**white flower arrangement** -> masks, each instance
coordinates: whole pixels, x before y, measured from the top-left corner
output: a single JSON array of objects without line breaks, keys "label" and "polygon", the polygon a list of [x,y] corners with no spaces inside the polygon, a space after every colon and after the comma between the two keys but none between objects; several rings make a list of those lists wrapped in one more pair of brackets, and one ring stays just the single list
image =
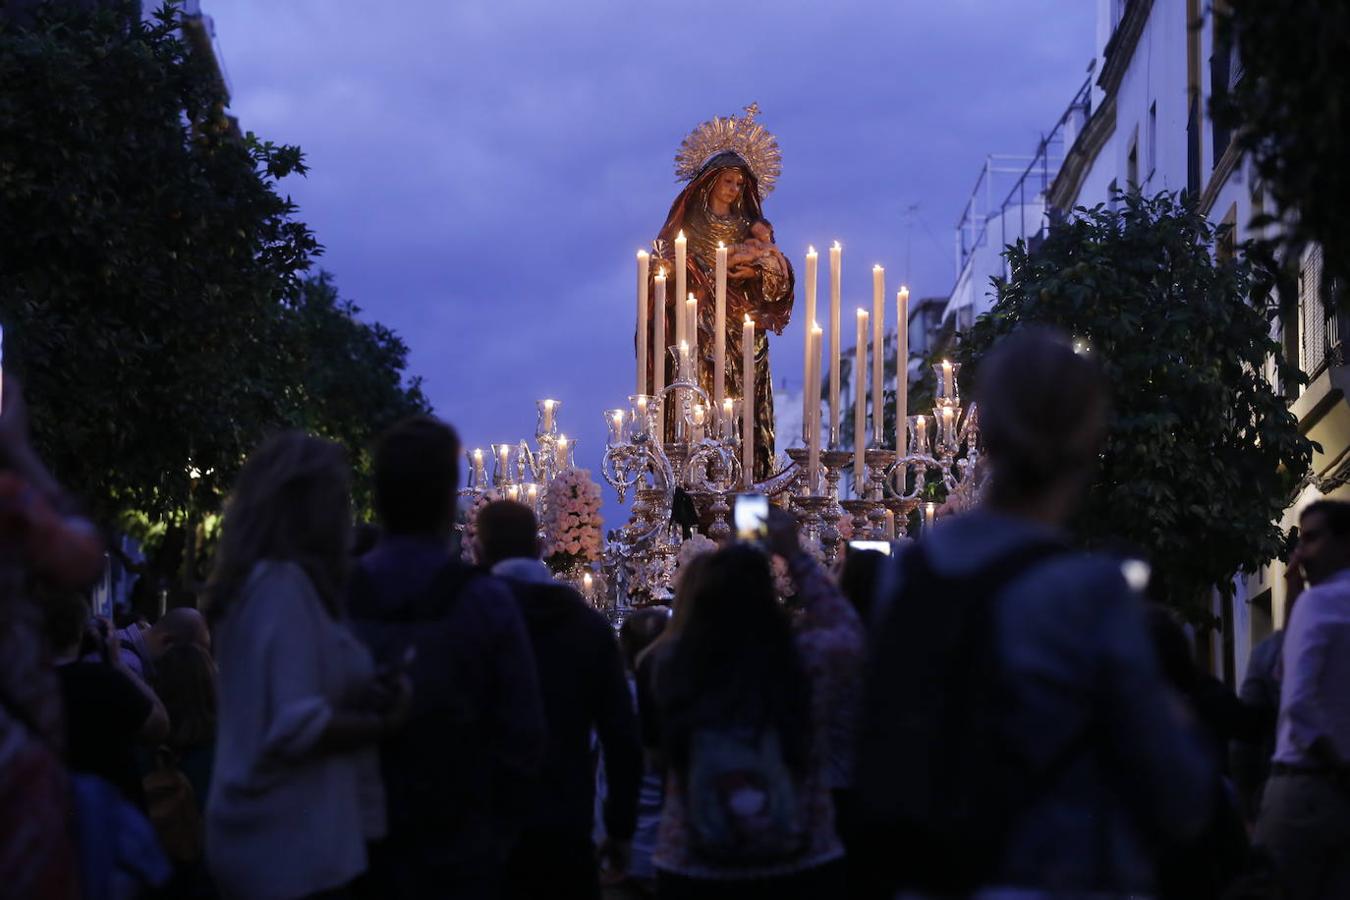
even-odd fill
[{"label": "white flower arrangement", "polygon": [[465,520],[461,538],[461,556],[464,561],[472,565],[477,565],[477,523],[478,517],[482,510],[495,499],[495,494],[491,491],[485,491],[477,496],[470,505],[465,514]]},{"label": "white flower arrangement", "polygon": [[556,573],[576,566],[593,563],[601,559],[603,522],[600,512],[602,497],[600,488],[591,478],[588,469],[570,468],[558,474],[547,489],[542,527],[545,541],[545,560]]}]

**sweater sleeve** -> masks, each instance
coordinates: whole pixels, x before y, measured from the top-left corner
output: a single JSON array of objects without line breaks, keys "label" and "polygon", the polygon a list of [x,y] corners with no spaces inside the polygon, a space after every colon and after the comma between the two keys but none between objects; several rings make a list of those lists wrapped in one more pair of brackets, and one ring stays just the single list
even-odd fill
[{"label": "sweater sleeve", "polygon": [[308,578],[298,566],[288,563],[267,563],[249,585],[249,607],[259,619],[257,651],[260,655],[260,672],[263,696],[267,697],[268,713],[262,750],[265,754],[287,760],[301,759],[313,748],[327,727],[333,715],[332,706],[324,691],[322,654],[324,617],[327,613]]}]

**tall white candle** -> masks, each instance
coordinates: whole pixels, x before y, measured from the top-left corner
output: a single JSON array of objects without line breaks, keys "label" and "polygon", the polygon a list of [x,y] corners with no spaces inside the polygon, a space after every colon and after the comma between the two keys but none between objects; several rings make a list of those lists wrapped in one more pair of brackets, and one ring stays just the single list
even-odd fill
[{"label": "tall white candle", "polygon": [[690,349],[691,366],[690,377],[696,384],[701,383],[699,375],[701,364],[701,358],[699,344],[699,337],[697,299],[695,294],[689,293],[686,302],[686,332]]},{"label": "tall white candle", "polygon": [[715,281],[714,342],[714,409],[720,408],[725,397],[726,312],[727,260],[727,249],[723,243],[719,242],[716,254]]},{"label": "tall white candle", "polygon": [[873,447],[882,448],[884,443],[884,294],[885,275],[883,266],[873,265],[873,305],[871,317],[872,331],[872,402],[871,406]]},{"label": "tall white candle", "polygon": [[840,342],[841,312],[840,273],[842,248],[837,240],[830,250],[830,368],[829,391],[830,423],[829,438],[831,446],[835,446],[841,436],[839,432],[841,419],[840,396],[841,374],[841,351]]},{"label": "tall white candle", "polygon": [[[807,411],[808,433],[808,494],[812,496],[820,495],[819,484],[821,440],[819,391],[818,387],[809,394],[813,399]],[[820,378],[823,331],[819,325],[812,321],[808,330],[810,383],[819,384]]]},{"label": "tall white candle", "polygon": [[680,316],[681,311],[680,306],[684,301],[687,294],[687,241],[682,230],[678,234],[675,242],[675,263],[676,269],[675,278],[676,317],[677,325],[676,343],[688,340],[687,329],[687,323]]},{"label": "tall white candle", "polygon": [[854,439],[854,484],[855,496],[862,499],[864,492],[866,433],[866,412],[867,392],[866,388],[868,311],[860,307],[857,312],[856,364],[854,368],[855,406]]},{"label": "tall white candle", "polygon": [[[653,382],[652,393],[660,403],[664,395],[665,385],[665,367],[667,356],[666,319],[666,278],[663,269],[655,275],[655,337],[653,345]],[[664,415],[657,415],[656,439],[659,444],[664,442]]]},{"label": "tall white candle", "polygon": [[[805,300],[806,304],[805,321],[804,357],[803,373],[810,371],[811,332],[816,323],[816,295],[818,275],[818,256],[813,247],[808,247],[805,266]],[[819,407],[819,375],[814,385],[809,376],[804,375],[803,404],[803,421],[808,422],[807,417],[813,397]]]},{"label": "tall white candle", "polygon": [[649,321],[648,312],[649,266],[650,262],[649,253],[640,249],[637,253],[637,327],[636,394],[645,394],[647,382],[648,337]]},{"label": "tall white candle", "polygon": [[743,398],[742,403],[742,449],[743,483],[745,489],[750,490],[754,483],[755,431],[754,427],[755,415],[755,361],[754,357],[755,329],[754,322],[748,314],[744,318],[742,333]]},{"label": "tall white candle", "polygon": [[897,294],[897,362],[896,385],[896,448],[903,456],[908,452],[906,423],[907,419],[908,367],[909,353],[908,326],[908,308],[909,292],[907,287],[902,286]]}]

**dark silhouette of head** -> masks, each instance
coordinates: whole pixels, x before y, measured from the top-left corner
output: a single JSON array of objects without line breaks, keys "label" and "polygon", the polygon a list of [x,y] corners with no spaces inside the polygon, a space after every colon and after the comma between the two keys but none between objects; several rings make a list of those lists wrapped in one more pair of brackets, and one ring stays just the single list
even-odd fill
[{"label": "dark silhouette of head", "polygon": [[1010,508],[1041,500],[1055,492],[1076,503],[1094,470],[1107,421],[1108,395],[1105,379],[1092,357],[1075,353],[1068,341],[1053,331],[1028,328],[1002,339],[980,364],[976,394],[981,441],[992,469],[989,499],[994,506]]},{"label": "dark silhouette of head", "polygon": [[461,445],[457,434],[451,426],[430,416],[416,416],[397,424],[384,434],[377,448],[374,462],[375,506],[385,530],[392,534],[449,535],[456,511],[456,492],[459,486],[459,457]]},{"label": "dark silhouette of head", "polygon": [[664,605],[637,609],[625,618],[619,630],[619,642],[629,671],[636,671],[638,657],[664,633],[671,620],[672,610]]},{"label": "dark silhouette of head", "polygon": [[334,443],[294,431],[274,436],[251,454],[239,475],[227,505],[213,571],[207,589],[207,614],[212,621],[219,621],[239,597],[255,566],[262,561],[288,561],[303,568],[330,613],[340,614],[347,567],[351,518],[350,475],[344,449]]},{"label": "dark silhouette of head", "polygon": [[189,607],[177,607],[169,610],[150,627],[147,642],[152,657],[157,659],[171,648],[179,646],[195,646],[209,653],[211,645],[210,632],[205,618],[197,609]]},{"label": "dark silhouette of head", "polygon": [[809,683],[796,646],[787,613],[777,601],[768,557],[756,548],[737,543],[709,555],[684,608],[675,614],[683,620],[657,687],[669,755],[678,768],[687,765],[690,736],[700,725],[728,723],[775,729],[790,765],[804,767],[809,739]]},{"label": "dark silhouette of head", "polygon": [[1306,507],[1300,515],[1300,530],[1297,554],[1310,583],[1316,584],[1344,569],[1350,568],[1350,502],[1332,500],[1319,500]]},{"label": "dark silhouette of head", "polygon": [[517,558],[536,559],[540,557],[541,547],[538,535],[538,521],[530,508],[520,503],[507,500],[500,500],[489,503],[480,510],[477,519],[478,560],[489,567],[503,560]]}]

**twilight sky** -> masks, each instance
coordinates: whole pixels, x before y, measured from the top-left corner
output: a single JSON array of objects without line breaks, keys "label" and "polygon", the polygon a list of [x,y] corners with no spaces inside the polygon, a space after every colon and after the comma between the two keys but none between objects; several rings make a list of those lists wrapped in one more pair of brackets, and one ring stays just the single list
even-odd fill
[{"label": "twilight sky", "polygon": [[[1092,55],[1096,4],[1078,0],[856,0],[654,4],[599,0],[409,0],[394,4],[329,0],[211,0],[202,6],[213,16],[240,126],[276,142],[300,144],[312,171],[284,184],[328,251],[318,263],[335,274],[341,293],[402,335],[439,415],[456,424],[469,446],[533,435],[535,398],[560,398],[562,430],[580,438],[579,463],[597,470],[603,443],[602,409],[620,404],[632,389],[634,252],[654,237],[676,192],[671,160],[682,138],[699,122],[757,101],[784,154],[784,173],[765,206],[781,247],[800,272],[806,246],[843,242],[845,347],[851,344],[851,307],[870,302],[872,263],[886,265],[889,297],[904,279],[916,297],[948,293],[953,283],[953,227],[987,153],[1030,154],[1080,86]],[[799,317],[774,344],[774,381],[800,385],[803,325]]]}]

